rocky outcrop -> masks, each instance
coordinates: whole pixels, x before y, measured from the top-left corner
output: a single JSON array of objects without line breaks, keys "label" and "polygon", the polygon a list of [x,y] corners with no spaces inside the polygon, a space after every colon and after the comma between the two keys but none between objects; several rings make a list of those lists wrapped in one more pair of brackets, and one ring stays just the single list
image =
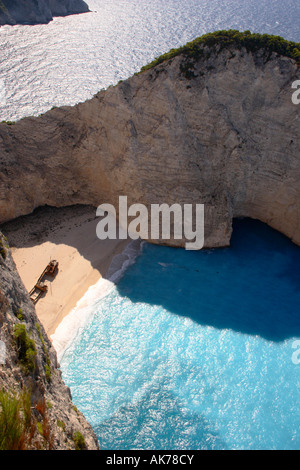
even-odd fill
[{"label": "rocky outcrop", "polygon": [[89,11],[88,5],[82,0],[28,0],[24,1],[16,0],[0,0],[0,25],[8,24],[12,25],[19,24],[33,24],[48,23],[56,16],[65,16],[73,14],[83,13]]},{"label": "rocky outcrop", "polygon": [[[3,222],[31,212],[38,206],[49,205],[57,207],[81,203],[97,206],[103,203],[111,203],[117,207],[119,195],[128,195],[128,204],[142,203],[148,206],[155,203],[205,204],[205,247],[225,247],[230,243],[233,217],[249,217],[263,221],[300,244],[300,156],[299,117],[300,107],[292,103],[292,83],[300,78],[300,72],[295,60],[274,53],[266,55],[264,50],[252,52],[243,47],[221,48],[204,46],[197,58],[188,58],[180,54],[121,83],[97,94],[93,99],[75,106],[54,109],[37,118],[26,118],[12,125],[0,124],[0,218]],[[182,245],[184,241],[170,240],[169,244]]]},{"label": "rocky outcrop", "polygon": [[[92,429],[83,416],[72,403],[70,391],[65,385],[61,377],[61,373],[58,367],[55,351],[36,315],[34,307],[15,268],[6,240],[0,232],[0,416],[1,424],[5,429],[0,431],[0,449],[54,449],[61,450],[84,449],[95,450],[99,449],[97,439]],[[10,422],[13,411],[13,407],[7,412],[5,420],[2,416],[3,404],[12,399],[19,400],[21,412],[17,414],[14,421]],[[27,413],[23,409],[25,395],[28,399]],[[5,438],[7,442],[3,442],[3,431]]]}]

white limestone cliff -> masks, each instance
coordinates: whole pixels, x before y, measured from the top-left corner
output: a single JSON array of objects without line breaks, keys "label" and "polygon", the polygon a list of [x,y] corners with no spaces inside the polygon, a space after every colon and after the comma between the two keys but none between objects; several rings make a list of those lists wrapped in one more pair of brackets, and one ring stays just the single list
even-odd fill
[{"label": "white limestone cliff", "polygon": [[[300,151],[299,124],[300,107],[292,103],[292,83],[300,77],[300,73],[295,60],[274,54],[266,59],[263,51],[256,53],[231,48],[220,51],[215,50],[194,62],[193,74],[184,73],[185,59],[180,55],[98,94],[90,100],[72,107],[56,108],[37,118],[25,118],[12,125],[0,124],[0,223],[31,212],[39,206],[48,205],[59,207],[74,204],[94,204],[110,203],[117,206],[119,195],[128,195],[128,204],[142,203],[148,206],[154,203],[201,203],[205,204],[205,247],[227,246],[230,242],[233,217],[249,217],[263,221],[286,235],[300,245]],[[183,245],[184,241],[172,241],[168,244]]]}]

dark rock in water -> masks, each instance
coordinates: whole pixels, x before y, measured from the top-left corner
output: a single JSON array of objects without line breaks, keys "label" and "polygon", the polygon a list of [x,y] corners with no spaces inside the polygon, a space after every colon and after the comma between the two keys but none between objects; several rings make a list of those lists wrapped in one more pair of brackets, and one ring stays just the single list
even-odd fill
[{"label": "dark rock in water", "polygon": [[0,0],[0,25],[8,24],[12,25],[19,24],[44,24],[48,23],[56,16],[64,16],[81,13],[88,12],[90,11],[87,4],[82,0],[20,0]]}]

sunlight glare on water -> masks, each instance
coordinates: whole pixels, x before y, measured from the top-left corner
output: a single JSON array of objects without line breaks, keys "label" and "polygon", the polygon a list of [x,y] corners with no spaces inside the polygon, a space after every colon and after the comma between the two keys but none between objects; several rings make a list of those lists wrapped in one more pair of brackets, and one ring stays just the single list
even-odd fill
[{"label": "sunlight glare on water", "polygon": [[298,449],[300,444],[299,384],[300,368],[292,362],[294,340],[300,337],[300,250],[284,237],[260,223],[251,221],[236,223],[231,249],[195,252],[144,244],[143,253],[127,271],[116,288],[107,297],[90,305],[91,317],[83,331],[64,354],[61,361],[64,379],[71,388],[74,402],[94,427],[102,449]]},{"label": "sunlight glare on water", "polygon": [[16,120],[24,116],[41,114],[55,106],[72,105],[90,98],[100,90],[130,76],[156,57],[169,50],[180,46],[205,33],[221,29],[235,29],[280,35],[290,40],[300,41],[300,4],[298,0],[263,0],[152,0],[149,8],[149,1],[141,0],[87,0],[92,13],[71,16],[55,19],[47,25],[23,26],[4,26],[0,28],[0,78],[5,80],[7,104],[0,107],[0,120]]}]

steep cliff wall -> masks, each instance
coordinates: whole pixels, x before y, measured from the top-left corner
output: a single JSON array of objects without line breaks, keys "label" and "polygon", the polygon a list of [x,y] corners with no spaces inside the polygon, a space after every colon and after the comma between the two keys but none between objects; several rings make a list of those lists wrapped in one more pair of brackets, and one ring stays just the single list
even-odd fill
[{"label": "steep cliff wall", "polygon": [[66,16],[72,14],[82,13],[90,11],[87,5],[83,0],[0,0],[0,25],[8,24],[12,25],[19,24],[32,24],[47,23],[52,20],[54,16]]},{"label": "steep cliff wall", "polygon": [[[37,317],[33,306],[17,272],[5,239],[0,232],[0,423],[0,449],[50,449],[71,450],[76,448],[98,450],[98,442],[92,429],[83,416],[75,407],[72,402],[70,392],[62,380],[61,373],[57,367],[56,354]],[[14,400],[19,403],[20,411],[13,417],[13,406],[7,407],[8,403],[12,404]],[[2,418],[4,407],[6,411],[6,419]]]},{"label": "steep cliff wall", "polygon": [[13,125],[0,124],[0,218],[1,222],[29,213],[35,208],[42,205],[63,206],[79,203],[97,205],[105,202],[117,205],[119,195],[127,195],[129,204],[142,203],[148,206],[154,203],[205,203],[205,245],[211,247],[229,245],[234,217],[251,217],[261,220],[290,237],[294,242],[300,244],[300,155],[299,118],[300,107],[292,103],[292,83],[300,78],[299,69],[295,60],[264,49],[253,51],[232,45],[225,48],[200,44],[194,55],[179,54],[105,91],[101,91],[92,99],[76,106],[54,109],[37,118],[26,118]]}]

